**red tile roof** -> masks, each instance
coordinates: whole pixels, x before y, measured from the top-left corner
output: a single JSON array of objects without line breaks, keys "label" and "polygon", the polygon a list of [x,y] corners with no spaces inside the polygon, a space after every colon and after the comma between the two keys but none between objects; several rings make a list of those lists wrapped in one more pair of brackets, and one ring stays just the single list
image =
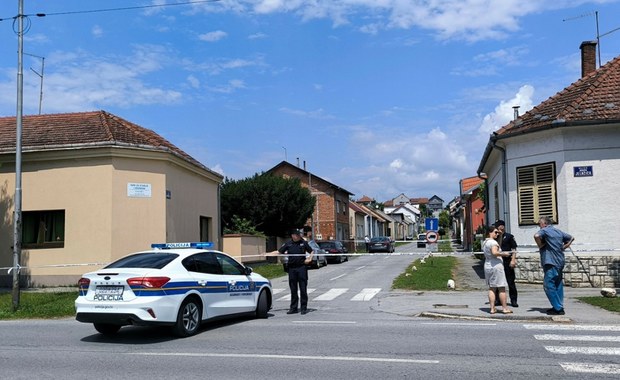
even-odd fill
[{"label": "red tile roof", "polygon": [[476,176],[474,177],[463,178],[461,181],[461,193],[463,194],[467,193],[472,189],[481,184],[484,180]]},{"label": "red tile roof", "polygon": [[[209,171],[212,171],[177,147],[153,131],[142,127],[105,111],[94,111],[89,112],[24,116],[22,120],[22,148],[23,152],[38,150],[54,150],[72,148],[83,148],[107,146],[113,146],[155,150],[168,152],[186,161]],[[16,139],[16,117],[0,117],[0,153],[9,153],[15,151]]]},{"label": "red tile roof", "polygon": [[603,122],[620,122],[620,56],[619,56],[564,89],[500,129],[496,132],[498,136],[525,133],[546,127],[561,126],[568,124],[599,124]]},{"label": "red tile roof", "polygon": [[424,204],[428,204],[429,200],[428,198],[411,198],[410,201],[410,203],[415,205],[416,204],[420,204],[420,205]]}]

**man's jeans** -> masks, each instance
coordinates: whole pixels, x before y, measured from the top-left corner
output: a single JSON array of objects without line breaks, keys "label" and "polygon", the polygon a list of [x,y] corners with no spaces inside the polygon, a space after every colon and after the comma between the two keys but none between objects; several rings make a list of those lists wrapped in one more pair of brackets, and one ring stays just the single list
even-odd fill
[{"label": "man's jeans", "polygon": [[551,304],[554,309],[558,311],[563,309],[563,275],[562,270],[557,268],[552,265],[544,265],[544,289],[545,293]]}]

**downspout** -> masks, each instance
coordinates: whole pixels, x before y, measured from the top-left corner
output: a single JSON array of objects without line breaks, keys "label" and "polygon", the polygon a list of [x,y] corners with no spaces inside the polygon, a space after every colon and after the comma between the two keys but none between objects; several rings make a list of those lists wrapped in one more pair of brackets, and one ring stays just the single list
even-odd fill
[{"label": "downspout", "polygon": [[506,222],[506,231],[511,231],[510,226],[510,219],[506,217],[509,214],[507,210],[507,184],[506,161],[506,152],[505,148],[501,147],[496,144],[496,139],[492,138],[491,141],[493,148],[498,150],[501,152],[502,172],[502,189],[503,193],[502,197],[503,217],[502,219]]}]

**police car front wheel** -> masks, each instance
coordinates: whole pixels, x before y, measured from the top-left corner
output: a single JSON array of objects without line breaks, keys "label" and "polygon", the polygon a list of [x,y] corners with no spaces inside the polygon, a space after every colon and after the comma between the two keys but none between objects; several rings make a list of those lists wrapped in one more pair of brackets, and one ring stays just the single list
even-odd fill
[{"label": "police car front wheel", "polygon": [[268,317],[269,305],[269,301],[267,293],[267,291],[262,291],[259,296],[256,309],[256,317],[259,318],[263,318],[263,319]]},{"label": "police car front wheel", "polygon": [[187,337],[195,334],[199,329],[201,322],[201,305],[194,297],[184,300],[179,309],[176,322],[173,328],[173,332],[180,337]]}]

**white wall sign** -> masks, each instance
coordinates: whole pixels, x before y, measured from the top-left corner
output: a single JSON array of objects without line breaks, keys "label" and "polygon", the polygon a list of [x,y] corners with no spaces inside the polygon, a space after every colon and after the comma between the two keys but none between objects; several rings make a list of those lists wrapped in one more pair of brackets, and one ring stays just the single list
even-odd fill
[{"label": "white wall sign", "polygon": [[147,198],[151,198],[151,184],[139,183],[127,183],[127,197]]}]

